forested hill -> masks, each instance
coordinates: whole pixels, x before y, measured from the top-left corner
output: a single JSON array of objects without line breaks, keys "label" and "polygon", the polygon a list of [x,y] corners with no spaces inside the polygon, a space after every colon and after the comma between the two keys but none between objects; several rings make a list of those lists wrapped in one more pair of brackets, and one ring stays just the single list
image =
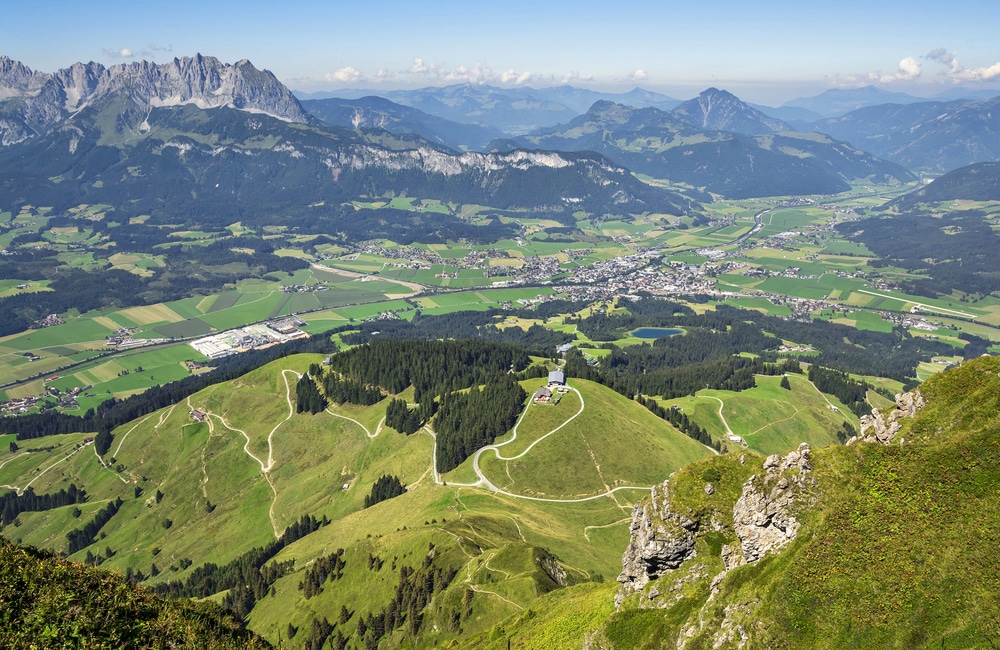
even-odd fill
[{"label": "forested hill", "polygon": [[493,147],[499,151],[514,147],[537,147],[570,151],[593,150],[637,172],[690,185],[730,198],[833,193],[847,190],[849,181],[862,178],[881,183],[909,182],[914,177],[901,166],[879,159],[849,145],[823,135],[788,132],[751,135],[694,126],[688,121],[691,117],[651,108],[634,108],[604,101],[594,104],[588,112],[566,124],[539,130],[529,135],[494,143]]},{"label": "forested hill", "polygon": [[1000,201],[1000,163],[988,162],[970,165],[948,172],[921,188],[889,202],[884,208],[909,209],[920,203],[927,203],[957,200],[990,201]]}]

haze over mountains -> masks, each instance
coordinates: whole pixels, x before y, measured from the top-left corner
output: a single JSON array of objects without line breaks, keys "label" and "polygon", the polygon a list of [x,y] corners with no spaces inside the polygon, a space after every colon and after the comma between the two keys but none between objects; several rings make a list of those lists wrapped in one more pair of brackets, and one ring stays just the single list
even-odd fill
[{"label": "haze over mountains", "polygon": [[711,89],[669,113],[653,108],[638,109],[608,102],[598,102],[585,114],[564,125],[540,130],[532,134],[491,145],[502,150],[523,147],[597,151],[637,172],[695,186],[732,198],[788,194],[834,193],[848,188],[848,181],[865,178],[886,182],[908,182],[913,176],[903,168],[821,135],[795,133],[787,130],[787,125],[766,116],[723,91]]},{"label": "haze over mountains", "polygon": [[[687,102],[637,88],[625,93],[605,93],[570,87],[506,89],[474,84],[385,92],[383,97],[349,97],[362,91],[345,91],[346,98],[308,99],[301,102],[270,72],[258,70],[246,60],[227,65],[212,57],[197,55],[159,64],[140,62],[110,66],[78,63],[54,73],[38,72],[6,57],[0,58],[0,146],[7,148],[40,137],[63,139],[66,149],[39,156],[49,146],[35,147],[27,159],[37,161],[49,179],[60,163],[64,172],[77,164],[94,165],[74,153],[81,143],[114,144],[120,163],[143,148],[142,140],[153,133],[161,146],[171,141],[157,124],[170,121],[161,110],[185,106],[201,109],[226,108],[267,115],[287,123],[311,126],[280,136],[291,141],[322,131],[327,142],[309,159],[330,169],[387,164],[394,179],[403,168],[435,174],[467,188],[458,193],[493,204],[554,207],[551,198],[493,199],[482,183],[462,171],[509,164],[489,157],[454,158],[447,151],[510,151],[518,148],[598,153],[629,170],[728,197],[842,192],[853,181],[907,182],[912,171],[939,173],[969,164],[995,160],[1000,153],[996,100],[921,101],[916,97],[869,88],[828,91],[817,97],[794,100],[778,110],[749,105],[727,91],[711,88]],[[598,201],[655,205],[651,192],[624,180],[629,189]],[[193,120],[183,120],[194,141],[183,146],[212,148]],[[809,123],[777,119],[773,113],[802,117],[803,113],[835,116]],[[355,195],[347,176],[338,175],[336,196]],[[575,188],[572,197],[586,202],[603,193]],[[272,147],[247,147],[259,158],[276,154]],[[670,213],[683,209],[684,200],[666,197]],[[95,180],[109,180],[93,169],[88,170]],[[413,176],[407,183],[412,188],[424,183]],[[423,151],[417,156],[386,152]],[[292,167],[300,167],[304,160],[294,156]],[[320,122],[341,130],[317,129]],[[562,158],[554,169],[570,168]],[[498,189],[504,182],[495,180],[487,184]],[[314,184],[324,175],[310,172]],[[469,195],[469,184],[482,188]]]},{"label": "haze over mountains", "polygon": [[281,211],[338,218],[341,203],[358,197],[404,192],[497,207],[562,211],[585,208],[603,211],[680,213],[690,201],[637,181],[627,171],[594,154],[532,153],[501,154],[457,153],[420,138],[414,140],[362,135],[353,130],[321,128],[280,81],[244,61],[228,66],[211,57],[196,56],[161,65],[144,63],[110,67],[80,64],[54,74],[37,73],[4,58],[0,84],[7,98],[0,102],[0,165],[6,178],[16,175],[14,202],[62,206],[86,202],[118,204],[128,194],[133,215],[155,213],[167,219],[210,209],[220,220]]}]

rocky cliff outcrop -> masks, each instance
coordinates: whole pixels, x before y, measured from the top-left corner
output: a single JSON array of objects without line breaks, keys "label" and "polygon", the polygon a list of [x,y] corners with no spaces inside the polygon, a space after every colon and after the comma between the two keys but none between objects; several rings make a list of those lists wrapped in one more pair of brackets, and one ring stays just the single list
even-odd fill
[{"label": "rocky cliff outcrop", "polygon": [[652,580],[659,578],[665,571],[679,568],[683,562],[695,554],[695,532],[698,527],[696,523],[671,511],[670,506],[669,480],[661,485],[652,487],[650,501],[638,503],[633,507],[630,542],[623,557],[623,569],[617,580],[622,585],[616,596],[616,607],[628,595],[639,592]]},{"label": "rocky cliff outcrop", "polygon": [[[633,508],[630,543],[623,557],[623,569],[617,580],[621,585],[616,596],[616,607],[628,596],[645,591],[650,582],[671,574],[671,584],[658,583],[650,588],[641,606],[670,606],[670,599],[661,599],[651,605],[646,602],[659,598],[661,592],[680,592],[686,583],[709,578],[713,560],[707,557],[705,562],[687,562],[697,555],[697,538],[710,533],[720,534],[736,541],[721,546],[722,572],[711,581],[713,593],[729,570],[754,562],[784,547],[796,538],[800,525],[797,516],[801,509],[812,504],[815,498],[809,447],[803,444],[785,456],[772,455],[763,462],[762,471],[750,476],[743,484],[740,496],[735,502],[712,503],[718,490],[712,483],[699,484],[699,491],[709,500],[692,506],[690,517],[671,509],[671,481],[652,488],[650,500],[637,503]],[[725,511],[732,507],[731,526]]]},{"label": "rocky cliff outcrop", "polygon": [[896,395],[896,407],[886,415],[876,409],[869,415],[862,416],[860,420],[860,435],[852,439],[846,444],[853,444],[859,441],[870,442],[875,442],[886,445],[891,444],[902,427],[901,419],[906,418],[912,419],[918,410],[924,407],[925,403],[919,389],[914,389],[913,391]]},{"label": "rocky cliff outcrop", "polygon": [[742,492],[733,509],[734,530],[739,544],[723,547],[723,558],[727,571],[744,564],[755,562],[768,554],[779,550],[795,539],[800,525],[795,516],[798,509],[808,501],[807,494],[813,483],[811,475],[810,448],[804,443],[784,457],[773,455],[767,458],[763,465],[764,474],[751,476],[744,485]]}]

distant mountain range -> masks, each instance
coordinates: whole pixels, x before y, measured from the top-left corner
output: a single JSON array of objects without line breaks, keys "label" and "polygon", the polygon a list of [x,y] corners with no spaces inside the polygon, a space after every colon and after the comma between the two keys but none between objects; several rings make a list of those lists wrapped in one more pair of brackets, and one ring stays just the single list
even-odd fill
[{"label": "distant mountain range", "polygon": [[[620,94],[600,93],[567,86],[540,90],[520,88],[509,89],[467,84],[383,93],[390,101],[378,102],[372,98],[307,100],[306,107],[327,123],[348,128],[381,128],[397,134],[414,134],[436,143],[460,150],[482,150],[493,137],[492,147],[528,146],[581,151],[582,142],[560,142],[558,138],[538,139],[560,133],[563,124],[571,128],[600,101],[637,109],[653,108],[671,115],[670,121],[709,131],[756,136],[770,133],[819,132],[913,171],[940,173],[976,162],[1000,159],[1000,141],[997,137],[996,101],[981,98],[945,101],[931,101],[903,93],[892,93],[871,86],[857,89],[832,89],[814,97],[796,99],[778,108],[746,103],[727,91],[712,88],[685,102],[639,89]],[[614,158],[614,146],[603,142],[592,148]],[[947,95],[982,95],[991,91],[952,90]],[[361,91],[343,91],[347,96]]]},{"label": "distant mountain range", "polygon": [[120,102],[119,121],[141,131],[147,127],[143,118],[153,108],[192,104],[201,108],[229,107],[266,114],[290,122],[307,123],[310,117],[289,90],[268,71],[260,71],[245,59],[231,65],[222,63],[216,58],[197,55],[159,64],[144,61],[105,67],[96,63],[78,63],[54,73],[37,72],[5,56],[0,57],[0,140],[5,145],[25,140],[87,107],[105,103],[113,98]]},{"label": "distant mountain range", "polygon": [[398,104],[382,97],[369,96],[356,99],[311,99],[301,101],[304,108],[321,121],[332,126],[362,130],[380,129],[396,134],[414,134],[432,142],[458,150],[481,150],[491,141],[504,135],[498,128],[480,124],[454,122],[411,107]]},{"label": "distant mountain range", "polygon": [[312,219],[310,228],[318,227],[318,216],[342,218],[344,201],[401,194],[509,209],[570,213],[577,210],[624,215],[648,211],[679,214],[693,207],[689,200],[638,181],[625,169],[593,153],[511,152],[500,154],[458,153],[417,136],[398,138],[385,131],[369,134],[322,126],[271,73],[258,70],[245,60],[231,66],[211,57],[195,56],[160,65],[145,62],[105,68],[96,64],[78,64],[53,74],[39,73],[5,57],[0,62],[0,128],[4,147],[0,147],[0,183],[12,190],[3,194],[7,210],[23,203],[69,207],[83,203],[108,203],[124,213],[154,215],[153,221],[198,218],[257,220],[261,218]]},{"label": "distant mountain range", "polygon": [[906,104],[929,101],[925,98],[922,98],[903,93],[886,91],[871,85],[859,88],[834,88],[815,96],[798,98],[782,104],[782,108],[795,108],[807,110],[821,118],[836,117],[862,108],[884,104]]},{"label": "distant mountain range", "polygon": [[[584,112],[594,103],[602,100],[618,102],[632,106],[670,109],[680,104],[680,100],[661,94],[637,88],[625,93],[606,93],[567,86],[540,89],[528,88],[505,88],[475,84],[460,84],[442,87],[431,87],[412,90],[393,90],[376,93],[392,101],[453,122],[484,124],[511,135],[520,135],[539,128],[568,121]],[[358,99],[375,94],[372,90],[345,90],[334,93],[303,94],[300,98],[309,100],[329,98]]]},{"label": "distant mountain range", "polygon": [[[637,181],[630,170],[730,198],[836,193],[855,181],[906,182],[914,178],[905,168],[938,173],[973,162],[1000,159],[998,99],[980,101],[928,102],[870,107],[811,124],[816,133],[802,133],[724,90],[712,88],[685,102],[639,89],[615,95],[569,87],[504,89],[472,85],[387,93],[397,98],[308,99],[305,106],[269,72],[258,70],[246,60],[227,65],[212,57],[197,55],[159,64],[140,62],[110,66],[78,63],[54,73],[38,72],[6,57],[0,57],[0,164],[5,184],[19,188],[12,200],[46,205],[85,201],[182,214],[216,200],[219,215],[266,210],[304,215],[308,204],[336,204],[391,192],[506,209],[625,214],[647,212],[683,213],[693,208],[689,199]],[[882,91],[824,93],[842,102],[885,99]],[[562,120],[513,138],[504,135],[537,124]],[[493,153],[471,153],[488,147]]]},{"label": "distant mountain range", "polygon": [[636,172],[691,185],[730,198],[761,196],[834,193],[848,189],[848,181],[866,179],[882,182],[908,182],[914,177],[900,165],[880,160],[848,145],[818,134],[774,132],[784,124],[766,116],[724,91],[709,89],[693,100],[670,112],[652,108],[635,108],[609,102],[598,102],[585,114],[564,125],[540,130],[530,135],[496,142],[491,146],[500,151],[532,147],[557,150],[596,151]]},{"label": "distant mountain range", "polygon": [[860,109],[839,117],[823,120],[809,125],[812,129],[849,142],[858,147],[916,171],[941,173],[974,163],[1000,160],[1000,96],[985,100],[959,100],[947,102],[924,102],[904,104],[884,104]]}]

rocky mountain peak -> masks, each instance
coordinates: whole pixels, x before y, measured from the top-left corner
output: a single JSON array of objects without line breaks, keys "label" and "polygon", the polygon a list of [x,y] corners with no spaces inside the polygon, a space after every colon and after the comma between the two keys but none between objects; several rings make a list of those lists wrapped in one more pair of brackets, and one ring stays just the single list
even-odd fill
[{"label": "rocky mountain peak", "polygon": [[67,118],[84,107],[99,105],[112,98],[125,94],[135,114],[142,120],[151,108],[192,104],[205,109],[226,106],[252,112],[264,113],[289,122],[307,123],[311,118],[288,89],[268,71],[256,69],[246,58],[234,64],[226,64],[214,57],[197,54],[191,57],[183,57],[161,64],[145,60],[119,64],[106,68],[98,63],[77,63],[51,74],[34,72],[22,64],[7,57],[0,58],[0,101],[14,97],[27,98],[17,110],[23,122],[40,131]]},{"label": "rocky mountain peak", "polygon": [[30,91],[37,74],[22,63],[3,55],[0,59],[0,100],[10,97],[18,96]]},{"label": "rocky mountain peak", "polygon": [[790,126],[779,120],[772,118],[753,108],[731,93],[713,87],[705,90],[697,97],[681,104],[673,111],[677,117],[698,128],[754,135],[792,130]]},{"label": "rocky mountain peak", "polygon": [[[896,395],[896,406],[887,414],[874,408],[870,415],[863,415],[860,419],[860,434],[848,441],[848,445],[861,441],[866,442],[875,442],[885,445],[890,444],[895,441],[896,435],[902,428],[900,420],[904,418],[911,419],[925,406],[925,402],[918,387],[911,392]],[[904,441],[900,439],[900,445]]]}]

